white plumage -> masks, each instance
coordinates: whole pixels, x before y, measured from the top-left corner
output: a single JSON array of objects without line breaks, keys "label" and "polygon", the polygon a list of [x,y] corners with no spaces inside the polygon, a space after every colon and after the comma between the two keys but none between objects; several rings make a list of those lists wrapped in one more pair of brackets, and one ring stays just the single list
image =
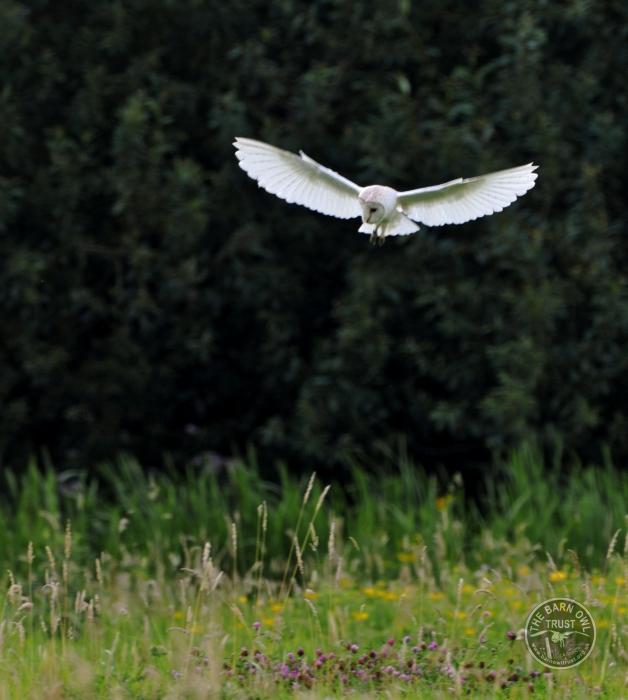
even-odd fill
[{"label": "white plumage", "polygon": [[237,137],[234,143],[240,167],[262,187],[290,203],[300,204],[320,213],[345,219],[361,217],[363,222],[359,229],[381,243],[388,235],[406,235],[419,230],[418,222],[433,226],[461,223],[501,211],[534,186],[537,165],[529,164],[472,178],[459,178],[443,184],[401,192],[385,186],[373,185],[362,188],[334,171],[319,164],[301,151],[300,156],[259,141]]}]

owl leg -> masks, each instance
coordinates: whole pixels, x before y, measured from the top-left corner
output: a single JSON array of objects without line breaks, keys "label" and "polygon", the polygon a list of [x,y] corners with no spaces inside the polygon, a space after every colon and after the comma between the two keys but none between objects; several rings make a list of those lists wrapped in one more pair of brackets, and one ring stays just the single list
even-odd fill
[{"label": "owl leg", "polygon": [[370,235],[370,242],[372,245],[376,245],[378,241],[379,235],[378,227],[376,225],[374,229]]}]

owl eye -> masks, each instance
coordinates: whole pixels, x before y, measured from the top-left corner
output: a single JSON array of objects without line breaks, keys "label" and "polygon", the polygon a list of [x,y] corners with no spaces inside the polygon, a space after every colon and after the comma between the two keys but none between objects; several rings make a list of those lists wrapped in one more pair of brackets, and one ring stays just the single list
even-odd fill
[{"label": "owl eye", "polygon": [[377,212],[377,207],[370,207],[370,213],[374,213]]}]

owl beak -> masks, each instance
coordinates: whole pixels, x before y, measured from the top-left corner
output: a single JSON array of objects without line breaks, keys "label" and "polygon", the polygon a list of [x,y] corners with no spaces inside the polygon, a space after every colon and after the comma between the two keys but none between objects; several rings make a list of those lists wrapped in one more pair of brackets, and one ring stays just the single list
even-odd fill
[{"label": "owl beak", "polygon": [[373,208],[371,208],[367,203],[367,209],[368,213],[365,218],[364,213],[363,216],[363,223],[370,223],[370,220],[374,214],[377,210]]}]

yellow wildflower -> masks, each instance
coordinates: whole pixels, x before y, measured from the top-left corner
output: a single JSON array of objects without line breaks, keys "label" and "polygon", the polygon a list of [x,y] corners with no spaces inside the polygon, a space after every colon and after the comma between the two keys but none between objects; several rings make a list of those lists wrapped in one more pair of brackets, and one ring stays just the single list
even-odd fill
[{"label": "yellow wildflower", "polygon": [[313,601],[314,600],[318,599],[319,595],[318,593],[310,589],[306,589],[306,590],[303,595],[305,599]]},{"label": "yellow wildflower", "polygon": [[530,575],[531,571],[529,566],[527,565],[522,565],[518,567],[517,571],[518,575],[524,577]]},{"label": "yellow wildflower", "polygon": [[268,617],[263,617],[261,621],[266,626],[270,626],[270,627],[274,626],[276,621],[275,618],[266,616]]},{"label": "yellow wildflower", "polygon": [[270,608],[273,613],[279,613],[283,611],[283,603],[279,602],[273,602],[270,604]]},{"label": "yellow wildflower", "polygon": [[446,509],[453,498],[451,494],[446,495],[438,497],[435,502],[437,509],[442,511]]},{"label": "yellow wildflower", "polygon": [[549,580],[553,583],[561,582],[567,579],[568,574],[565,571],[559,570],[550,573]]},{"label": "yellow wildflower", "polygon": [[402,563],[412,563],[417,561],[417,556],[415,552],[409,552],[399,552],[397,555],[398,560]]},{"label": "yellow wildflower", "polygon": [[444,599],[445,598],[444,594],[440,591],[432,591],[428,593],[428,598],[433,601],[439,601]]},{"label": "yellow wildflower", "polygon": [[475,629],[471,627],[466,627],[468,628],[465,628],[464,632],[466,636],[471,636],[475,635]]},{"label": "yellow wildflower", "polygon": [[369,617],[369,613],[365,611],[355,611],[352,615],[354,620],[355,620],[359,622],[367,620]]},{"label": "yellow wildflower", "polygon": [[625,580],[624,577],[619,576],[615,578],[615,584],[618,586],[622,586],[625,584]]},{"label": "yellow wildflower", "polygon": [[362,592],[368,597],[376,597],[380,594],[379,593],[376,589],[371,586],[362,589]]}]

